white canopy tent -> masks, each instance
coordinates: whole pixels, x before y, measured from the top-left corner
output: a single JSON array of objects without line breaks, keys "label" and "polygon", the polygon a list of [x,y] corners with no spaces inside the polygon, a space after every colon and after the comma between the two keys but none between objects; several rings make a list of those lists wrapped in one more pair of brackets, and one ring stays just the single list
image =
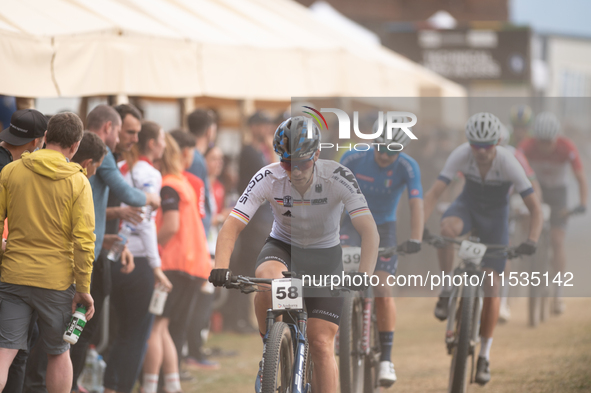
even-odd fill
[{"label": "white canopy tent", "polygon": [[289,0],[0,0],[0,94],[35,97],[86,96],[113,94],[160,97],[182,97],[205,96],[225,98],[246,98],[270,100],[287,100],[295,96],[417,96],[427,89],[439,91],[441,96],[466,96],[463,88],[380,46],[361,43],[315,19],[309,9]]}]

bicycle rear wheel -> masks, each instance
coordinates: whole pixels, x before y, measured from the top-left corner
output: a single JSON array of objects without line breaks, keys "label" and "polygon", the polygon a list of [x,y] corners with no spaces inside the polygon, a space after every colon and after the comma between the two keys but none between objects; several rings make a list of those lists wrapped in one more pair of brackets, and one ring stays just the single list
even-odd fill
[{"label": "bicycle rear wheel", "polygon": [[277,322],[273,324],[266,343],[263,359],[263,364],[262,393],[285,393],[289,392],[291,388],[293,364],[293,354],[292,335],[289,326],[283,322]]},{"label": "bicycle rear wheel", "polygon": [[339,327],[339,369],[341,393],[362,393],[363,389],[364,356],[361,352],[361,347],[363,336],[363,299],[357,295],[345,297],[343,306],[343,310]]},{"label": "bicycle rear wheel", "polygon": [[456,326],[456,344],[452,351],[452,359],[450,371],[449,390],[450,393],[462,393],[466,392],[469,378],[468,363],[470,352],[472,332],[472,325],[476,291],[477,288],[472,286],[464,286],[462,294],[458,318]]}]

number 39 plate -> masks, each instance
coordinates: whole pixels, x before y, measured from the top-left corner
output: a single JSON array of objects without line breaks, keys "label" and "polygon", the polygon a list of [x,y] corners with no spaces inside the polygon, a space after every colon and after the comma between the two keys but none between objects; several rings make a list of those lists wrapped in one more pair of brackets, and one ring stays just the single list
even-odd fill
[{"label": "number 39 plate", "polygon": [[302,286],[302,282],[300,279],[288,278],[276,279],[272,281],[272,306],[273,310],[299,309],[303,309]]},{"label": "number 39 plate", "polygon": [[458,255],[462,259],[472,261],[478,264],[482,259],[487,249],[486,245],[480,243],[476,243],[466,240],[462,241]]}]

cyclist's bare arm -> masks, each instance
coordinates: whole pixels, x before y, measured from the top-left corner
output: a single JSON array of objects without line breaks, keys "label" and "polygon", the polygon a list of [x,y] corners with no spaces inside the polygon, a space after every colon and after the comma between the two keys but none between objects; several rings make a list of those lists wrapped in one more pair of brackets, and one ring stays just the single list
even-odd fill
[{"label": "cyclist's bare arm", "polygon": [[579,186],[580,204],[582,206],[586,206],[588,191],[587,183],[584,171],[582,170],[578,170],[574,172],[574,174]]},{"label": "cyclist's bare arm", "polygon": [[229,268],[231,256],[237,239],[239,235],[246,226],[246,224],[239,220],[231,216],[230,215],[223,225],[218,235],[216,244],[215,263],[215,269],[225,269]]},{"label": "cyclist's bare arm", "polygon": [[443,180],[438,179],[424,196],[424,222],[426,222],[430,216],[438,200],[446,189],[448,185]]},{"label": "cyclist's bare arm", "polygon": [[543,216],[542,212],[541,205],[539,198],[535,193],[531,193],[523,198],[524,202],[530,213],[530,229],[528,239],[537,242],[541,233],[543,224]]},{"label": "cyclist's bare arm", "polygon": [[351,220],[354,227],[361,237],[361,250],[359,272],[364,272],[369,275],[373,274],[378,255],[379,241],[379,236],[375,222],[372,215],[364,215],[353,218]]},{"label": "cyclist's bare arm", "polygon": [[415,240],[421,241],[422,239],[424,227],[425,218],[424,217],[424,203],[422,199],[418,198],[413,198],[409,200],[411,219],[411,234],[410,239]]}]

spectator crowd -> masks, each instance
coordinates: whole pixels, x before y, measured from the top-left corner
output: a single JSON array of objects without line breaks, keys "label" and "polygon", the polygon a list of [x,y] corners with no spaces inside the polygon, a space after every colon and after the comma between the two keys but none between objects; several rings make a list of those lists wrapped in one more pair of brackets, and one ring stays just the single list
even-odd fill
[{"label": "spectator crowd", "polygon": [[[48,117],[31,108],[14,111],[9,126],[0,133],[0,222],[4,226],[0,265],[0,391],[13,393],[28,392],[85,392],[79,384],[90,354],[95,353],[105,316],[109,317],[110,334],[107,347],[101,349],[106,365],[102,382],[106,393],[130,393],[139,384],[144,393],[181,392],[181,366],[184,346],[189,348],[185,364],[208,368],[220,367],[205,356],[201,331],[209,326],[214,292],[207,281],[212,265],[212,238],[227,216],[224,187],[220,181],[224,164],[223,152],[215,146],[217,123],[215,113],[199,108],[188,115],[188,129],[167,132],[157,123],[143,119],[141,111],[129,103],[115,106],[99,105],[87,114],[85,125],[75,113],[65,112]],[[70,345],[62,339],[73,313],[81,305],[85,308],[87,322],[76,344]],[[255,136],[251,155],[263,164],[272,156],[268,150],[268,135]],[[167,300],[160,316],[149,312],[154,290],[167,293]],[[256,116],[252,124],[270,124],[270,120]]]}]

